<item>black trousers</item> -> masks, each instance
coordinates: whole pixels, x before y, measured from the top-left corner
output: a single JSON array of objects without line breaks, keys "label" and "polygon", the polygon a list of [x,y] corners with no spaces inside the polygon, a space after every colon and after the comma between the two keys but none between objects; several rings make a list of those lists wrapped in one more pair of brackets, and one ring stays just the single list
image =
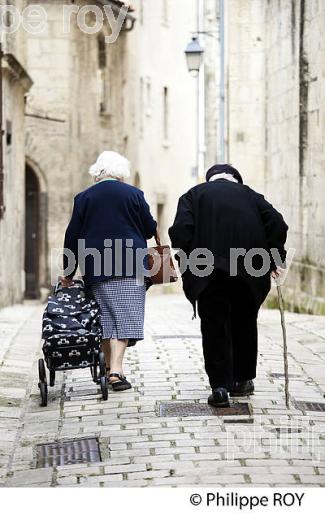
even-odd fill
[{"label": "black trousers", "polygon": [[241,381],[256,378],[257,352],[257,317],[258,311],[253,295],[244,280],[238,277],[233,277],[220,270],[215,270],[211,276],[208,287],[200,294],[198,301],[198,311],[201,321],[201,327],[205,365],[211,388],[224,387],[230,390],[234,381]]}]

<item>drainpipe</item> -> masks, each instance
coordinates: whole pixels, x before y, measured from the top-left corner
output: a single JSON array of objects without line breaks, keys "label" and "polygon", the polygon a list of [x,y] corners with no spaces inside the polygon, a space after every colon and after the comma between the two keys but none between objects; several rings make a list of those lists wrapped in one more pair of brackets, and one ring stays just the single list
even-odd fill
[{"label": "drainpipe", "polygon": [[3,82],[2,61],[3,57],[2,44],[0,40],[0,219],[2,219],[4,215],[5,210],[4,203],[4,178],[3,155],[3,137],[4,133],[3,126]]},{"label": "drainpipe", "polygon": [[219,34],[220,56],[220,97],[219,120],[219,151],[218,155],[220,164],[225,162],[225,9],[224,0],[219,0]]},{"label": "drainpipe", "polygon": [[[205,154],[205,64],[203,59],[197,78],[197,182],[199,183],[204,180]],[[203,48],[205,45],[205,25],[204,21],[205,11],[205,0],[197,0],[197,35],[202,34],[203,40]]]}]

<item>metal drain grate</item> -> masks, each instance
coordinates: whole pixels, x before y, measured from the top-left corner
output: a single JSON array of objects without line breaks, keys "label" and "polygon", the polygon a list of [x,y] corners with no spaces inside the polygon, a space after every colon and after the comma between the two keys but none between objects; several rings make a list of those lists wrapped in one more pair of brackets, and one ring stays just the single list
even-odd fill
[{"label": "metal drain grate", "polygon": [[302,401],[295,401],[295,406],[302,411],[322,412],[325,412],[325,403]]},{"label": "metal drain grate", "polygon": [[44,444],[36,446],[37,452],[37,467],[39,468],[54,467],[63,465],[84,463],[91,462],[100,462],[101,460],[99,446],[97,438],[85,438],[87,439],[82,439],[57,443]]},{"label": "metal drain grate", "polygon": [[172,402],[174,403],[167,402],[169,403],[161,403],[159,409],[159,415],[162,417],[177,417],[200,416],[215,416],[238,415],[250,415],[251,411],[248,403],[237,403],[227,408],[216,408],[204,403],[180,403]]},{"label": "metal drain grate", "polygon": [[155,340],[174,339],[200,339],[203,337],[200,335],[154,335],[151,337]]}]

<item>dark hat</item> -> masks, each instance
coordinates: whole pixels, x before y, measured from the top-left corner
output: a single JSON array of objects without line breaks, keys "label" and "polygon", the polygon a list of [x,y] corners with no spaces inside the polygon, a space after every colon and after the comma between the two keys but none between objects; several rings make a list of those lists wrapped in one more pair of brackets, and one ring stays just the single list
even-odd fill
[{"label": "dark hat", "polygon": [[209,169],[206,174],[206,181],[208,182],[213,175],[225,173],[230,174],[241,184],[243,184],[243,180],[241,174],[232,166],[228,164],[216,164]]}]

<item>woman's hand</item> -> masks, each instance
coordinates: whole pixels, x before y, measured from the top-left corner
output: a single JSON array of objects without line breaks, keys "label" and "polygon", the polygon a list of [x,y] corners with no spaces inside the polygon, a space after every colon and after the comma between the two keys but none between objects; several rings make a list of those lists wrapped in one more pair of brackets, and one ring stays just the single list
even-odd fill
[{"label": "woman's hand", "polygon": [[158,246],[161,245],[161,241],[159,231],[158,233],[158,229],[155,234],[155,239]]},{"label": "woman's hand", "polygon": [[68,277],[62,276],[60,279],[63,288],[68,288],[74,285],[73,279],[72,279]]}]

